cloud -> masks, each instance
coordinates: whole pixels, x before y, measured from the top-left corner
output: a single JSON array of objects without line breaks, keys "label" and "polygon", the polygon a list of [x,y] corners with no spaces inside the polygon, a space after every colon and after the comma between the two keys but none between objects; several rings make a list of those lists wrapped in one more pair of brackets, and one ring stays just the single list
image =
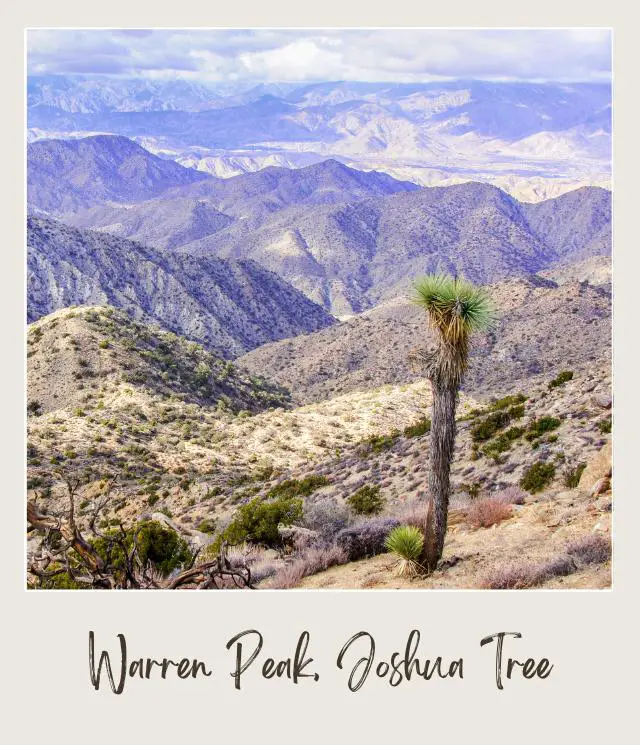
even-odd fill
[{"label": "cloud", "polygon": [[611,35],[608,29],[395,29],[361,30],[357,29],[165,30],[142,29],[120,30],[32,30],[28,32],[28,69],[31,74],[107,74],[137,77],[171,77],[176,75],[208,81],[285,82],[336,80],[419,82],[442,78],[547,81],[606,81],[611,77]]}]

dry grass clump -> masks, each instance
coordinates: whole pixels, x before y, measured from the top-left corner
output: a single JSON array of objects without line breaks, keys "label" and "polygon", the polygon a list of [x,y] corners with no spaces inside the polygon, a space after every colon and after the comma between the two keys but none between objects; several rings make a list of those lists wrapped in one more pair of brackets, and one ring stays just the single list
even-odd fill
[{"label": "dry grass clump", "polygon": [[511,506],[503,501],[494,497],[489,497],[477,500],[469,507],[466,518],[468,523],[473,527],[478,528],[487,528],[502,521],[511,517],[512,513]]},{"label": "dry grass clump", "polygon": [[506,504],[519,505],[525,504],[527,493],[517,485],[511,485],[501,490],[492,496],[493,498]]},{"label": "dry grass clump", "polygon": [[569,544],[567,548],[567,553],[577,561],[583,564],[589,564],[604,563],[610,559],[611,555],[611,542],[603,536],[595,534],[591,534]]},{"label": "dry grass clump", "polygon": [[577,571],[583,566],[593,564],[601,564],[607,562],[611,556],[611,542],[603,536],[590,534],[567,545],[566,553],[543,563],[515,563],[494,567],[481,580],[480,587],[486,589],[523,589],[537,586],[554,577],[567,576]]},{"label": "dry grass clump", "polygon": [[327,497],[315,502],[311,502],[307,501],[304,506],[303,520],[302,525],[307,528],[316,532],[326,540],[333,539],[337,533],[348,525],[350,521],[350,515],[348,510],[344,504],[331,497]]},{"label": "dry grass clump", "polygon": [[336,537],[336,544],[344,549],[350,561],[354,561],[379,554],[385,552],[385,541],[388,535],[393,529],[401,524],[398,519],[387,517],[375,517],[362,520],[340,531]]},{"label": "dry grass clump", "polygon": [[326,570],[332,566],[347,563],[348,556],[345,550],[333,544],[328,546],[311,548],[302,553],[293,561],[277,571],[268,585],[273,589],[289,589],[295,587],[303,578]]},{"label": "dry grass clump", "polygon": [[482,578],[479,585],[482,589],[525,589],[537,586],[555,576],[566,576],[576,571],[576,565],[570,557],[560,556],[545,563],[538,564],[530,563],[513,563],[495,567]]}]

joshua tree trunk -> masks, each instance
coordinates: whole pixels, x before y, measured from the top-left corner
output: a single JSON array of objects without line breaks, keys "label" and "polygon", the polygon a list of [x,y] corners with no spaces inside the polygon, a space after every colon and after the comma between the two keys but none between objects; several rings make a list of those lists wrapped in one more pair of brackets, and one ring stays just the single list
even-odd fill
[{"label": "joshua tree trunk", "polygon": [[450,467],[454,451],[456,430],[455,417],[457,398],[457,389],[432,379],[433,401],[430,452],[429,495],[433,502],[434,517],[433,522],[433,544],[427,558],[428,569],[433,570],[442,556],[446,532],[450,491]]}]

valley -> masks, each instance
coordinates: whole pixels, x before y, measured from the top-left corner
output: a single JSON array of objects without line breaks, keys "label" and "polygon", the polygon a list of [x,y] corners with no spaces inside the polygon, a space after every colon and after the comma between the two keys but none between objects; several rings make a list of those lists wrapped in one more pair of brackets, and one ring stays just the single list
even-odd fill
[{"label": "valley", "polygon": [[[612,196],[609,187],[610,87],[603,84],[545,84],[448,81],[415,84],[331,83],[225,88],[185,81],[94,80],[53,75],[30,79],[28,94],[27,201],[27,585],[43,589],[140,588],[391,589],[609,587],[611,579],[611,310]],[[432,571],[411,571],[387,545],[394,528],[414,528],[428,541],[430,456],[434,450],[432,369],[428,367],[440,339],[416,298],[415,281],[424,274],[444,274],[474,282],[491,308],[491,325],[473,334],[457,401],[449,512],[444,554]]]}]

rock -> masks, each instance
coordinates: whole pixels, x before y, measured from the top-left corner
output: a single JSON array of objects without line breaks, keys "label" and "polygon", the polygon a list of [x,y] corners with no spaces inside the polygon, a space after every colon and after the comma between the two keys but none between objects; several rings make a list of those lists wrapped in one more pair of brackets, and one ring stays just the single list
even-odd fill
[{"label": "rock", "polygon": [[590,492],[590,496],[594,497],[599,495],[609,490],[611,486],[609,478],[605,477],[598,479],[592,487]]},{"label": "rock", "polygon": [[316,540],[320,536],[317,532],[300,526],[292,525],[287,526],[283,525],[278,525],[278,533],[285,543],[294,544],[299,548],[308,546]]},{"label": "rock", "polygon": [[582,388],[583,392],[588,393],[592,391],[596,388],[598,382],[594,381],[589,381],[584,384]]},{"label": "rock", "polygon": [[612,446],[610,440],[605,445],[588,463],[582,474],[577,488],[590,493],[598,481],[604,478],[609,479],[612,471]]},{"label": "rock", "polygon": [[592,400],[595,405],[601,408],[606,409],[610,409],[612,405],[612,398],[610,394],[605,392],[598,392],[592,396]]}]

